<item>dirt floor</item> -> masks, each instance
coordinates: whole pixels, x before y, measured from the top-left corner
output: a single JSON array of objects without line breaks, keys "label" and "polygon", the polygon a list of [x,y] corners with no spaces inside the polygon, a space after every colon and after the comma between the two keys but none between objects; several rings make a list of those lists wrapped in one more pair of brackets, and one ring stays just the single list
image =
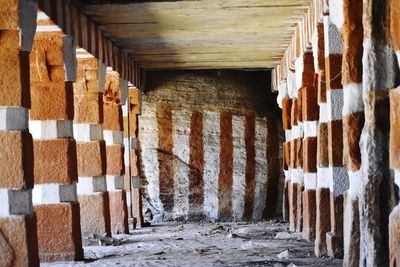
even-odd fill
[{"label": "dirt floor", "polygon": [[342,260],[324,257],[315,259],[314,252],[314,244],[301,239],[301,235],[296,233],[289,233],[287,224],[274,221],[254,223],[191,223],[185,224],[179,223],[161,224],[132,231],[132,235],[121,235],[115,236],[117,244],[120,240],[122,245],[108,246],[84,246],[85,256],[85,262],[62,262],[42,264],[41,266],[152,266],[277,266],[342,266]]}]

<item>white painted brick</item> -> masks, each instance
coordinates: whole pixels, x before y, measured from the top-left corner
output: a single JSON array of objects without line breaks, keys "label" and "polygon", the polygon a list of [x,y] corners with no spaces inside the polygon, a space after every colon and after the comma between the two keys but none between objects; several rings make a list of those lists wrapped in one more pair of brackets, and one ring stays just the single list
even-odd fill
[{"label": "white painted brick", "polygon": [[302,86],[302,74],[303,76],[304,67],[303,56],[301,56],[295,60],[295,66],[296,84],[296,89],[299,90]]},{"label": "white painted brick", "polygon": [[66,138],[73,137],[73,132],[72,121],[68,120],[50,120],[46,121],[30,120],[29,123],[29,130],[32,135],[33,139],[49,139]]},{"label": "white painted brick", "polygon": [[305,190],[315,190],[317,187],[317,173],[304,173],[304,186]]},{"label": "white painted brick", "polygon": [[311,137],[316,137],[317,135],[318,121],[304,121],[303,124],[304,134],[304,138]]},{"label": "white painted brick", "polygon": [[328,121],[328,107],[327,103],[320,103],[319,106],[320,106],[319,113],[319,122],[322,123],[327,123]]},{"label": "white painted brick", "polygon": [[75,124],[73,125],[74,137],[77,142],[87,142],[94,141],[103,140],[103,132],[101,124]]},{"label": "white painted brick", "polygon": [[28,111],[26,108],[22,107],[0,107],[0,131],[19,131],[24,130],[28,128]]},{"label": "white painted brick", "polygon": [[317,170],[317,188],[329,188],[329,184],[330,170],[329,168],[322,168],[318,167]]},{"label": "white painted brick", "polygon": [[124,165],[126,166],[130,166],[130,151],[129,142],[129,138],[125,138],[123,139],[124,143]]},{"label": "white painted brick", "polygon": [[124,188],[124,176],[117,176],[107,175],[106,178],[107,186],[107,190],[110,191],[123,190]]},{"label": "white painted brick", "polygon": [[79,177],[78,179],[79,181],[77,185],[77,191],[78,195],[88,195],[92,194],[96,192],[105,192],[107,191],[107,187],[106,180],[105,176],[97,176],[95,177]]},{"label": "white painted brick", "polygon": [[71,184],[35,184],[33,191],[33,204],[37,205],[44,204],[55,204],[63,202],[77,202],[77,196],[76,183]]},{"label": "white painted brick", "polygon": [[362,89],[362,84],[355,84],[354,83],[350,84],[344,85],[343,92],[343,101],[344,101],[343,105],[342,116],[344,117],[351,114],[358,112],[364,111],[364,106],[362,94],[363,90]]},{"label": "white painted brick", "polygon": [[123,145],[123,132],[121,131],[117,131],[103,130],[103,137],[106,143],[106,145]]}]

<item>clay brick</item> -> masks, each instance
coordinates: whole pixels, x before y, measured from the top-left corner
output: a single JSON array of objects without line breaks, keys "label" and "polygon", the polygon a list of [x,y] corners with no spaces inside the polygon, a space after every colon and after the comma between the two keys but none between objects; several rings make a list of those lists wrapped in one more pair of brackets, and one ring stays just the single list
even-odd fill
[{"label": "clay brick", "polygon": [[331,204],[330,208],[331,216],[331,232],[327,233],[326,241],[327,245],[327,255],[331,257],[343,257],[343,194],[336,197],[333,194],[333,192],[330,192],[330,204]]},{"label": "clay brick", "polygon": [[354,113],[343,118],[343,163],[345,167],[346,165],[347,170],[356,171],[360,169],[361,165],[361,156],[359,143],[362,130],[364,125],[364,121],[365,121],[363,112],[357,112],[359,113]]},{"label": "clay brick", "polygon": [[119,190],[117,191],[109,192],[110,209],[111,231],[112,234],[129,234],[128,223],[128,214],[126,200],[126,194],[124,190]]},{"label": "clay brick", "polygon": [[4,218],[0,218],[0,249],[1,253],[0,264],[2,266],[39,266],[36,225],[36,218],[34,214],[29,215],[20,215]]},{"label": "clay brick", "polygon": [[303,231],[303,204],[302,194],[304,190],[304,186],[300,185],[302,184],[297,184],[297,213],[296,220],[297,218],[296,225],[296,230],[299,234],[300,233]]},{"label": "clay brick", "polygon": [[328,127],[326,123],[319,123],[318,128],[318,132],[317,153],[317,161],[318,167],[328,167],[329,165],[328,144]]},{"label": "clay brick", "polygon": [[283,201],[282,207],[283,219],[286,222],[290,221],[289,220],[289,185],[290,183],[287,179],[284,184]]},{"label": "clay brick", "polygon": [[342,124],[342,120],[335,120],[337,121],[332,121],[328,122],[328,146],[329,162],[329,166],[343,166],[343,137]]},{"label": "clay brick", "polygon": [[290,163],[290,142],[285,142],[283,145],[284,152],[284,156],[283,165],[284,170],[288,170]]},{"label": "clay brick", "polygon": [[132,208],[132,217],[136,219],[136,227],[139,228],[143,227],[144,219],[143,220],[142,207],[142,189],[140,188],[135,188],[133,189],[132,190]]},{"label": "clay brick", "polygon": [[342,64],[342,55],[340,54],[330,54],[329,56],[325,58],[326,68],[325,67],[326,75],[326,89],[328,90],[339,89],[343,88],[341,80]]},{"label": "clay brick", "polygon": [[74,123],[86,123],[99,124],[103,122],[103,97],[102,93],[95,92],[95,93],[89,92],[91,93],[79,94],[74,94],[74,106],[75,112]]},{"label": "clay brick", "polygon": [[89,195],[78,195],[78,200],[80,204],[81,231],[83,235],[88,234],[96,234],[101,235],[105,234],[111,236],[110,212],[109,205],[109,197],[107,192],[102,192]]},{"label": "clay brick", "polygon": [[73,86],[71,82],[60,82],[58,83],[39,83],[31,85],[31,102],[30,119],[35,120],[73,120],[74,115],[73,100]]},{"label": "clay brick", "polygon": [[135,105],[140,105],[141,93],[139,89],[135,88],[129,88],[128,94],[129,98],[129,103]]},{"label": "clay brick", "polygon": [[303,120],[306,121],[315,121],[319,119],[319,106],[317,102],[317,88],[311,86],[309,87],[304,87],[302,90],[302,110]]},{"label": "clay brick", "polygon": [[290,116],[291,120],[291,126],[293,126],[297,125],[298,113],[298,101],[297,99],[293,99],[292,101],[291,114]]},{"label": "clay brick", "polygon": [[316,213],[316,230],[315,235],[316,233],[315,244],[315,253],[317,257],[319,257],[326,254],[327,250],[326,245],[326,233],[330,232],[331,227],[330,214],[330,190],[327,188],[318,188],[316,194],[316,206],[317,204]]},{"label": "clay brick", "polygon": [[124,174],[124,147],[120,145],[113,145],[109,146],[106,146],[107,162],[107,173],[108,175],[112,175],[119,176]]},{"label": "clay brick", "polygon": [[326,77],[325,72],[324,70],[320,70],[320,72],[318,76],[318,103],[326,103]]},{"label": "clay brick", "polygon": [[0,59],[2,63],[2,67],[0,71],[0,106],[23,106],[29,108],[30,103],[29,80],[29,53],[20,51],[19,46],[19,38],[20,34],[18,30],[0,31],[0,41],[1,45],[0,50]]},{"label": "clay brick", "polygon": [[38,205],[34,207],[37,217],[37,227],[40,261],[62,261],[83,260],[83,252],[81,240],[80,215],[80,208],[79,203],[63,203],[61,204],[56,204]]},{"label": "clay brick", "polygon": [[302,193],[303,205],[303,233],[305,238],[309,241],[313,241],[315,237],[315,233],[316,213],[316,191],[314,190],[307,190]]},{"label": "clay brick", "polygon": [[16,29],[19,27],[20,23],[20,17],[19,13],[20,9],[20,2],[15,0],[5,0],[0,2],[0,28],[1,30],[6,29]]},{"label": "clay brick", "polygon": [[400,108],[400,88],[396,88],[398,89],[390,90],[390,125],[391,123],[390,130],[390,167],[393,169],[400,169],[400,116],[399,112]]},{"label": "clay brick", "polygon": [[130,122],[129,127],[129,133],[131,137],[137,136],[138,119],[138,116],[136,115],[134,116],[130,116],[129,118]]},{"label": "clay brick", "polygon": [[78,172],[79,176],[100,176],[106,174],[106,148],[105,141],[94,141],[86,143],[77,143],[77,158]]},{"label": "clay brick", "polygon": [[291,129],[291,115],[292,103],[292,99],[287,98],[283,98],[285,99],[282,99],[282,115],[283,129],[286,130]]},{"label": "clay brick", "polygon": [[104,95],[105,99],[103,100],[106,102],[112,102],[116,104],[120,104],[121,100],[120,83],[120,77],[118,73],[119,72],[113,71],[111,72],[107,72],[106,77]]},{"label": "clay brick", "polygon": [[131,190],[131,181],[130,181],[131,179],[130,168],[129,166],[125,166],[124,183],[124,189],[126,192],[130,192]]},{"label": "clay brick", "polygon": [[103,110],[104,108],[104,114],[103,129],[106,130],[121,131],[122,129],[123,122],[122,121],[122,110],[120,105],[116,104],[108,103],[104,103]]},{"label": "clay brick", "polygon": [[296,167],[296,160],[297,150],[297,146],[296,148],[297,142],[295,140],[291,140],[293,141],[290,141],[290,163],[289,168],[293,168],[292,169]]},{"label": "clay brick", "polygon": [[32,51],[38,50],[41,51],[45,51],[46,57],[46,65],[56,66],[54,65],[63,66],[64,64],[64,35],[60,32],[37,32],[35,35]]},{"label": "clay brick", "polygon": [[317,163],[316,165],[317,157],[317,137],[311,137],[303,139],[303,168],[304,172],[309,173],[316,173],[317,171]]},{"label": "clay brick", "polygon": [[129,136],[129,125],[128,121],[129,123],[128,119],[130,119],[126,116],[124,117],[123,118],[123,130],[124,138],[128,138]]},{"label": "clay brick", "polygon": [[34,178],[35,184],[50,183],[55,183],[70,184],[77,180],[77,154],[75,141],[70,139],[54,139],[52,140],[36,140],[33,142],[34,152]]},{"label": "clay brick", "polygon": [[2,170],[0,173],[0,188],[10,188],[14,189],[33,188],[33,147],[31,135],[27,132],[11,131],[13,132],[0,132],[0,166],[2,166]]},{"label": "clay brick", "polygon": [[298,192],[297,188],[298,184],[290,182],[289,185],[289,227],[290,231],[294,231],[296,230],[297,218],[297,213],[298,215],[297,209],[298,205],[297,200],[297,192]]},{"label": "clay brick", "polygon": [[[299,91],[298,89],[297,106],[295,115],[296,113],[297,115],[297,122],[302,122],[303,120],[302,108],[303,102],[303,89],[302,87]],[[297,126],[297,123],[296,124]]]},{"label": "clay brick", "polygon": [[302,138],[301,140],[300,138],[295,140],[296,144],[296,165],[294,165],[298,168],[302,168],[303,166],[303,153]]},{"label": "clay brick", "polygon": [[399,244],[400,236],[400,206],[396,206],[391,213],[389,219],[389,235],[390,257],[390,266],[393,267],[398,266],[400,261],[400,242]]}]

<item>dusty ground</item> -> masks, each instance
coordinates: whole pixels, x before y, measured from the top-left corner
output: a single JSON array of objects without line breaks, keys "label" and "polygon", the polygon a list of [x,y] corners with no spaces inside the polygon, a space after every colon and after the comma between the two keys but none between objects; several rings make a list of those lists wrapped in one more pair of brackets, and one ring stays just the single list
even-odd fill
[{"label": "dusty ground", "polygon": [[[342,261],[337,259],[323,258],[314,258],[313,244],[300,239],[300,234],[288,234],[287,229],[287,224],[276,222],[261,222],[259,223],[200,223],[180,224],[176,223],[157,225],[150,227],[134,230],[132,235],[121,235],[115,236],[122,241],[122,245],[116,246],[94,246],[84,247],[85,253],[85,262],[41,264],[44,266],[140,266],[267,266],[342,266]],[[280,253],[287,251],[289,256],[282,255],[278,257]]]}]

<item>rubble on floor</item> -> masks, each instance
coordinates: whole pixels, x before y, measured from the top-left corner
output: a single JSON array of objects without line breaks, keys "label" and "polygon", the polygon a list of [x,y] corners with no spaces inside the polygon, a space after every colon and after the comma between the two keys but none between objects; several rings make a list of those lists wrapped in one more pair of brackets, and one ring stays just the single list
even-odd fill
[{"label": "rubble on floor", "polygon": [[[75,267],[86,266],[189,266],[289,266],[342,266],[342,260],[325,257],[315,259],[313,251],[315,245],[302,239],[300,234],[288,232],[288,224],[274,221],[250,223],[239,222],[225,223],[168,223],[158,224],[148,227],[134,230],[131,235],[116,235],[110,241],[112,246],[84,246],[85,262],[67,262],[45,263],[41,266]],[[118,243],[122,245],[114,245]]]}]

